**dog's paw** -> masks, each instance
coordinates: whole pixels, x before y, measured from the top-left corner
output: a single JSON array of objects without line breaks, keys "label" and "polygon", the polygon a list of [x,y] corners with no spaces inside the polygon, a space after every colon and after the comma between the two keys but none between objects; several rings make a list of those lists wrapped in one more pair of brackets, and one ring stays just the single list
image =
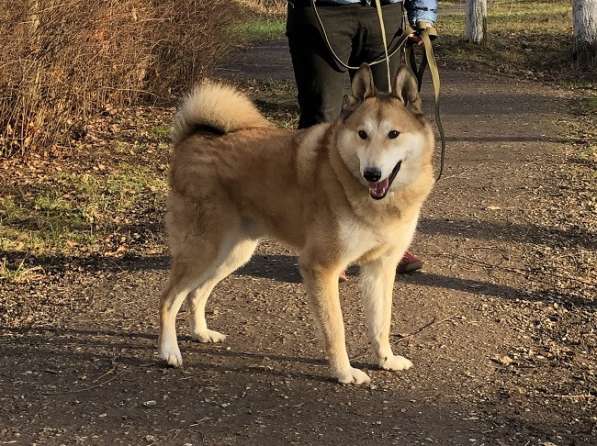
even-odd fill
[{"label": "dog's paw", "polygon": [[337,376],[338,381],[342,384],[369,385],[370,381],[370,377],[364,372],[358,369],[351,367],[348,371],[343,373],[339,373]]},{"label": "dog's paw", "polygon": [[219,343],[224,342],[227,336],[223,334],[216,331],[207,329],[202,331],[195,331],[193,335],[195,339],[202,343]]},{"label": "dog's paw", "polygon": [[160,342],[159,352],[159,356],[161,359],[166,361],[169,366],[177,368],[182,366],[182,356],[179,348],[176,343],[172,344]]},{"label": "dog's paw", "polygon": [[412,367],[414,365],[411,361],[404,357],[397,355],[398,356],[393,356],[385,358],[380,361],[380,366],[385,370],[398,371],[402,370],[406,370]]}]

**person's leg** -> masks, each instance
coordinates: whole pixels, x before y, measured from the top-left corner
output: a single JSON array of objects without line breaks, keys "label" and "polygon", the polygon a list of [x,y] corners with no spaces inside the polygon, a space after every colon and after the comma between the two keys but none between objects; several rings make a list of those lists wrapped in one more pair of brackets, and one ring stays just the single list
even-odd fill
[{"label": "person's leg", "polygon": [[[361,41],[359,55],[359,64],[365,62],[371,62],[384,57],[384,50],[381,30],[377,14],[376,9],[372,7],[364,7],[360,22],[361,28]],[[402,34],[403,16],[403,7],[402,3],[388,5],[382,6],[382,10],[389,52]],[[386,62],[384,61],[371,67],[374,81],[376,88],[380,91],[388,91],[388,82]],[[390,60],[390,69],[391,79],[393,79],[400,65],[401,59],[401,51],[398,51]]]},{"label": "person's leg", "polygon": [[[346,71],[335,62],[322,36],[313,11],[310,6],[299,6],[289,1],[287,29],[287,33],[292,61],[298,92],[298,99],[300,111],[299,128],[304,128],[318,123],[333,121],[338,117],[342,101]],[[352,34],[355,28],[355,22],[352,17],[353,6],[326,6],[318,8],[329,39],[337,55],[344,61],[348,60],[351,50]]]}]

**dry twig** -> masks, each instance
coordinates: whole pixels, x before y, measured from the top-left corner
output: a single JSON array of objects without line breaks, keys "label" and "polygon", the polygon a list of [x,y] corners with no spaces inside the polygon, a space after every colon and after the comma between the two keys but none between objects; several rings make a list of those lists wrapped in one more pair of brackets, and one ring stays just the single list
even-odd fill
[{"label": "dry twig", "polygon": [[391,336],[400,337],[399,341],[416,336],[425,330],[431,327],[453,319],[457,316],[454,315],[449,317],[442,319],[438,321],[436,317],[435,317],[429,322],[423,326],[411,333],[407,334],[396,334]]}]

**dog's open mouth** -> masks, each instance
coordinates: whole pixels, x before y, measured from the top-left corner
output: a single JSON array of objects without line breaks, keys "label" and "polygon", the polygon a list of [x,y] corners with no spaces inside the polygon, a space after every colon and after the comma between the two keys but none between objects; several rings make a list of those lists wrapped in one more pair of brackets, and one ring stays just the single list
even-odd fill
[{"label": "dog's open mouth", "polygon": [[386,196],[389,189],[393,181],[400,170],[402,161],[399,161],[394,168],[389,176],[383,180],[373,183],[369,182],[369,192],[371,197],[376,200],[381,200]]}]

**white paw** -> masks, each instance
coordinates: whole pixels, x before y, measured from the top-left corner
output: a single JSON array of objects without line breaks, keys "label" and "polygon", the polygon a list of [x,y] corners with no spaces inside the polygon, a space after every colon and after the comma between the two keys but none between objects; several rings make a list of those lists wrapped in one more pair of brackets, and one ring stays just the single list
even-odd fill
[{"label": "white paw", "polygon": [[160,358],[166,361],[168,365],[177,368],[182,366],[182,356],[179,348],[176,341],[172,342],[161,342],[160,340],[159,353]]},{"label": "white paw", "polygon": [[380,365],[383,369],[388,370],[397,371],[402,370],[406,370],[412,367],[414,365],[411,361],[404,357],[397,355],[398,356],[393,356],[380,360]]},{"label": "white paw", "polygon": [[337,374],[337,378],[340,383],[345,384],[351,384],[360,385],[365,384],[365,385],[370,383],[370,377],[364,372],[358,369],[350,367],[350,369],[346,372]]},{"label": "white paw", "polygon": [[227,336],[223,334],[216,331],[207,329],[203,331],[196,331],[193,336],[198,340],[203,343],[217,343],[224,342]]}]

